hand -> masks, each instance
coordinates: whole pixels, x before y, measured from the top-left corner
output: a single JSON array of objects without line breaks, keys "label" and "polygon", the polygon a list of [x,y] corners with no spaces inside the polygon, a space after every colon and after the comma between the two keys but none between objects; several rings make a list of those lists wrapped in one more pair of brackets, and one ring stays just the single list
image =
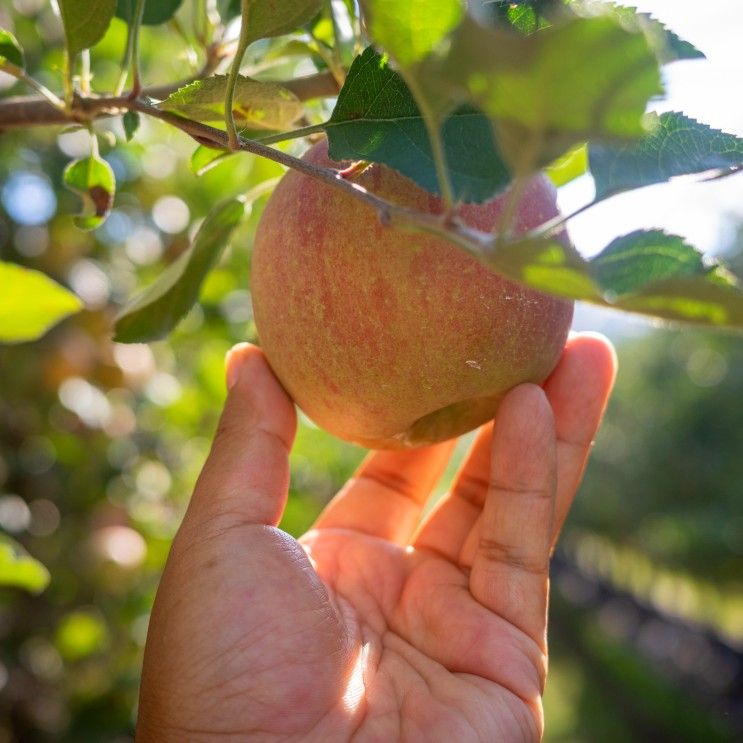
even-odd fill
[{"label": "hand", "polygon": [[572,337],[555,372],[542,387],[521,384],[505,397],[495,423],[481,429],[450,493],[421,521],[423,508],[452,451],[453,441],[420,450],[373,453],[299,542],[277,528],[287,497],[290,452],[296,425],[293,405],[270,371],[260,350],[247,344],[234,348],[227,361],[229,394],[215,442],[169,556],[152,614],[144,660],[138,727],[138,741],[319,741],[519,742],[540,740],[543,727],[541,699],[547,667],[546,635],[549,557],[576,491],[613,382],[616,364],[610,345],[596,336]]}]

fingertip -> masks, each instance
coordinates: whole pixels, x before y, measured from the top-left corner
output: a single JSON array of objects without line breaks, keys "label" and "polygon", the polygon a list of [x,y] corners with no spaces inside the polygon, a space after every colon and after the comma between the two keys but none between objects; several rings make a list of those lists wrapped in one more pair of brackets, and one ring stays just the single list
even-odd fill
[{"label": "fingertip", "polygon": [[246,342],[235,344],[225,355],[225,367],[227,388],[230,389],[235,386],[240,376],[243,365],[247,358],[258,347]]},{"label": "fingertip", "polygon": [[543,389],[536,384],[526,383],[513,388],[503,399],[496,418],[492,442],[492,466],[497,467],[503,458],[514,461],[521,460],[519,467],[540,469],[551,466],[555,437],[555,419],[552,407]]},{"label": "fingertip", "polygon": [[290,445],[296,426],[296,414],[294,403],[272,371],[262,349],[251,343],[243,342],[232,347],[226,354],[226,375],[228,391],[227,407],[249,401],[258,418],[274,420],[278,425],[277,430],[286,432],[285,438]]},{"label": "fingertip", "polygon": [[577,356],[583,366],[591,368],[609,380],[609,387],[613,382],[617,372],[618,362],[615,347],[608,337],[595,331],[584,331],[571,334],[564,351],[572,356]]},{"label": "fingertip", "polygon": [[496,420],[496,427],[500,418],[506,416],[521,419],[527,424],[536,420],[546,419],[550,421],[553,417],[553,412],[543,388],[536,384],[530,383],[523,383],[511,389],[506,395],[501,403]]}]

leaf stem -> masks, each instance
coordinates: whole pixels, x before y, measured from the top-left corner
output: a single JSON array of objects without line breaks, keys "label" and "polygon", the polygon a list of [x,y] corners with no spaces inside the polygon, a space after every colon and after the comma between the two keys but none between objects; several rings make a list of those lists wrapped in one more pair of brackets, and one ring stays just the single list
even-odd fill
[{"label": "leaf stem", "polygon": [[0,63],[0,70],[10,75],[23,82],[36,91],[52,105],[61,111],[66,111],[65,102],[57,96],[45,86],[34,78],[30,76],[21,68],[7,61]]},{"label": "leaf stem", "polygon": [[421,113],[427,132],[430,144],[441,197],[444,205],[445,214],[450,215],[453,209],[454,199],[443,142],[441,135],[441,120],[434,112],[420,88],[413,75],[405,75],[405,81],[409,88]]},{"label": "leaf stem", "polygon": [[308,136],[317,133],[324,132],[327,122],[319,124],[311,125],[293,130],[263,137],[258,138],[254,140],[263,144],[271,144],[290,140]]},{"label": "leaf stem", "polygon": [[237,49],[229,74],[225,99],[225,123],[227,135],[227,144],[230,150],[237,150],[240,146],[239,137],[237,133],[233,113],[234,93],[239,74],[240,66],[246,50],[251,40],[249,30],[249,16],[250,0],[241,0],[241,26]]},{"label": "leaf stem", "polygon": [[[364,202],[376,210],[383,224],[393,224],[402,228],[422,231],[437,235],[458,245],[480,260],[485,261],[492,250],[493,238],[490,234],[459,224],[448,222],[440,215],[427,214],[397,205],[367,190],[355,182],[342,178],[336,170],[317,166],[282,151],[272,148],[261,142],[239,138],[238,149],[271,160],[328,184]],[[218,129],[157,108],[143,101],[124,102],[127,107],[168,123],[185,132],[201,143],[224,149],[228,146],[227,134]]]}]

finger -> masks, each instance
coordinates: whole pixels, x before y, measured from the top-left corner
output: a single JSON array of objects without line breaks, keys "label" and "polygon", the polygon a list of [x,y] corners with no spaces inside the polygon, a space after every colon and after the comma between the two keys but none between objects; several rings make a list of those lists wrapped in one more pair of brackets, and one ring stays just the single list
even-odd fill
[{"label": "finger", "polygon": [[544,389],[555,415],[557,443],[558,479],[554,524],[551,541],[553,549],[568,514],[583,475],[590,451],[601,421],[616,377],[617,363],[615,352],[610,342],[603,336],[593,333],[584,333],[574,336],[567,345],[558,365],[544,385]]},{"label": "finger", "polygon": [[449,560],[457,562],[464,542],[481,512],[489,480],[491,447],[493,426],[492,422],[480,428],[465,460],[455,477],[453,486],[449,494],[442,498],[422,524],[413,541],[413,545],[418,549],[426,549],[437,553]]},{"label": "finger", "polygon": [[186,518],[188,522],[218,519],[222,521],[274,525],[278,524],[286,502],[289,480],[289,453],[296,430],[296,417],[293,404],[271,371],[261,350],[249,344],[240,344],[230,351],[227,358],[228,395],[211,450],[198,481]]},{"label": "finger", "polygon": [[315,528],[336,528],[351,529],[399,543],[406,543],[418,522],[426,502],[445,469],[456,441],[452,440],[433,446],[409,450],[378,451],[370,454],[362,463],[353,477],[331,502],[316,522]]},{"label": "finger", "polygon": [[544,391],[536,385],[524,384],[511,390],[504,399],[498,413],[493,434],[490,482],[480,524],[480,534],[470,576],[470,590],[478,601],[545,647],[545,637],[550,543],[554,513],[556,481],[556,450],[554,417]]},{"label": "finger", "polygon": [[[553,546],[566,517],[582,476],[591,446],[607,403],[616,372],[616,359],[613,348],[606,338],[590,332],[572,335],[556,368],[543,386],[554,412],[557,436],[557,482],[556,515]],[[439,552],[467,566],[471,566],[479,534],[475,526],[485,499],[489,480],[491,430],[486,429],[478,436],[469,455],[458,474],[450,494],[442,500],[423,527],[416,544]]]}]

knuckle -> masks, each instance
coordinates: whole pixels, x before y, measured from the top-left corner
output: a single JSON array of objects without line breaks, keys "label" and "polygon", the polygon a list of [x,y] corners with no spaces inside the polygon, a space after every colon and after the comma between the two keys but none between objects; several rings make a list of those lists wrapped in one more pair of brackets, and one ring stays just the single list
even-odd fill
[{"label": "knuckle", "polygon": [[478,551],[482,558],[487,562],[504,565],[522,572],[538,575],[544,574],[548,568],[547,560],[529,554],[517,546],[486,537],[481,537],[478,544]]}]

